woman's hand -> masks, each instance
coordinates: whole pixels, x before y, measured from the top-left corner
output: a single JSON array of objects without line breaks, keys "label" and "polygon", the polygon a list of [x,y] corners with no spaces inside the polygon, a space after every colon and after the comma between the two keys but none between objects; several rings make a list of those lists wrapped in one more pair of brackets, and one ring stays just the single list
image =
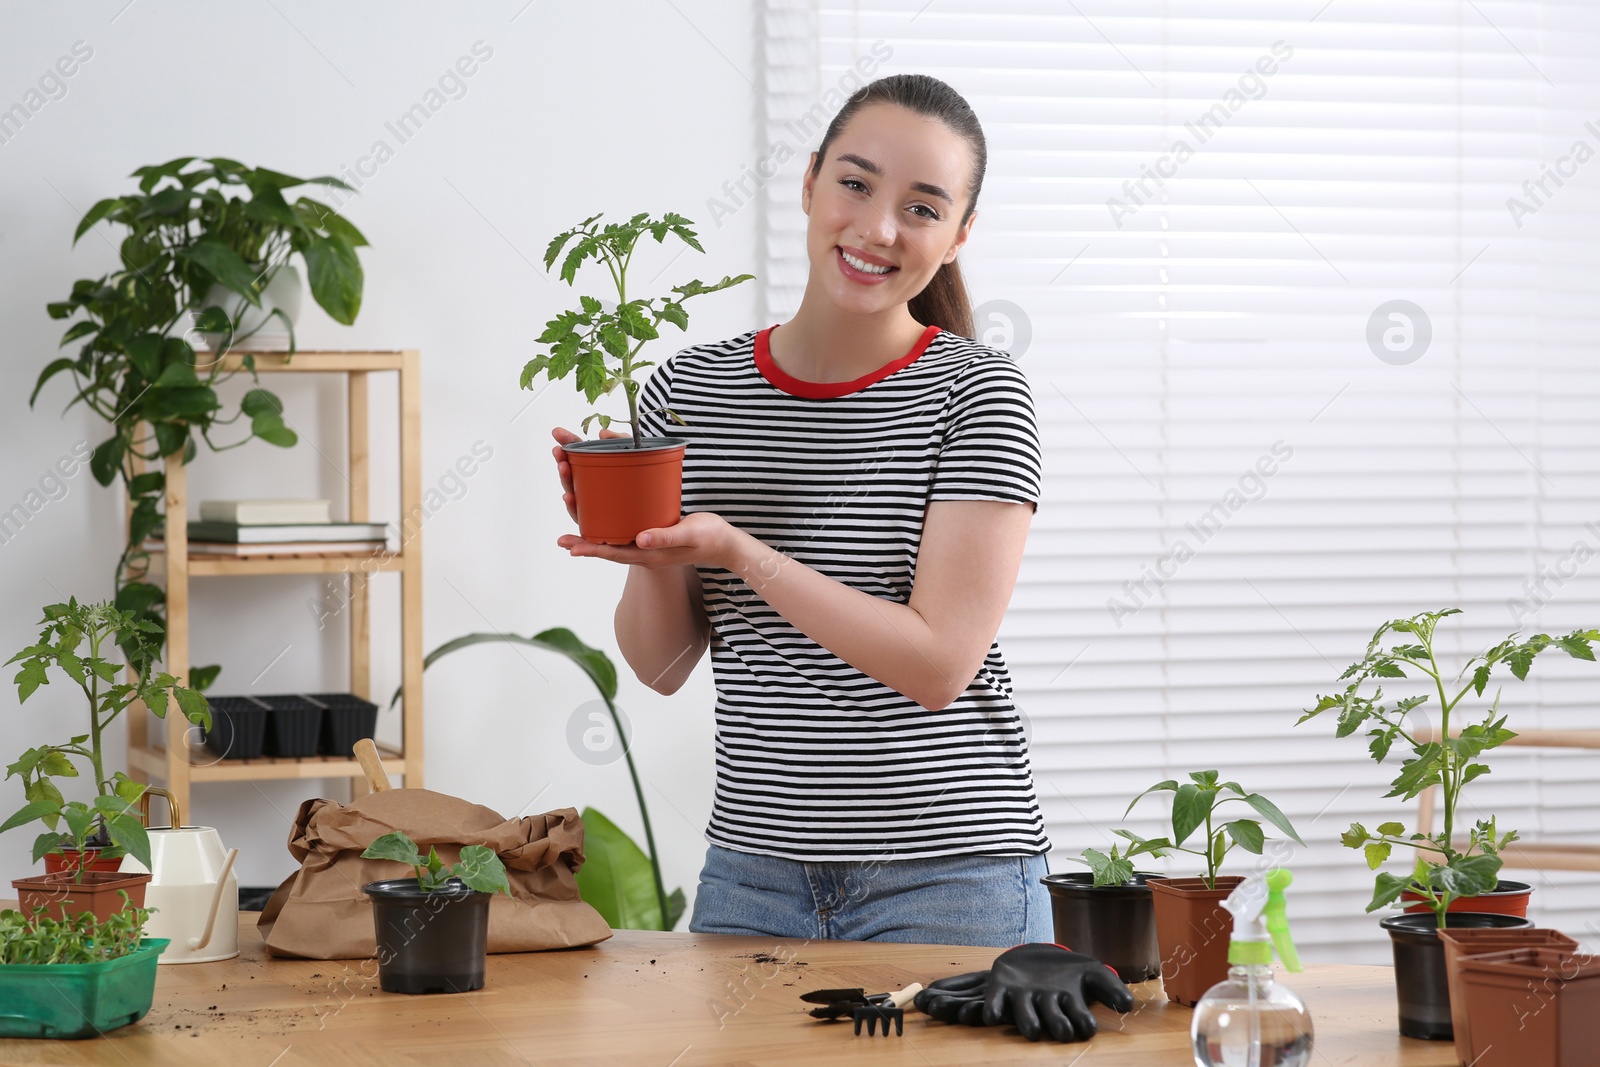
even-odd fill
[{"label": "woman's hand", "polygon": [[558,538],[557,544],[575,556],[592,556],[620,563],[640,565],[651,568],[694,565],[728,569],[740,540],[749,537],[714,513],[699,512],[683,515],[675,525],[641,531],[635,544],[622,546],[590,543],[574,533]]},{"label": "woman's hand", "polygon": [[[557,427],[552,430],[552,435],[558,443],[552,450],[557,465],[559,477],[563,492],[563,500],[573,521],[577,523],[576,502],[572,484],[570,464],[567,460],[562,446],[585,439],[563,428]],[[624,437],[630,435],[602,427],[600,439]]]}]

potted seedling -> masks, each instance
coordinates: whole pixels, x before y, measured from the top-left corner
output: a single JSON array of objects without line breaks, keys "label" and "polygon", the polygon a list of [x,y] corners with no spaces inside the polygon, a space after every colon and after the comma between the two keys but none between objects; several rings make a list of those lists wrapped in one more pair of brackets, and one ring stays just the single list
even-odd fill
[{"label": "potted seedling", "polygon": [[[644,343],[656,339],[664,321],[686,331],[689,320],[684,305],[689,298],[715,292],[753,279],[753,275],[727,276],[710,286],[695,280],[671,288],[671,297],[629,297],[627,272],[640,239],[647,235],[662,244],[669,232],[694,250],[704,253],[689,220],[670,211],[657,220],[642,212],[623,223],[599,225],[600,213],[553,237],[543,259],[547,271],[566,250],[558,276],[571,286],[582,263],[593,259],[607,268],[615,289],[615,302],[584,294],[579,309],[565,311],[549,322],[536,341],[549,349],[528,361],[521,372],[521,388],[528,389],[542,375],[552,382],[576,371],[576,386],[590,405],[622,386],[629,411],[626,420],[597,412],[582,420],[584,432],[596,421],[603,430],[620,421],[633,431],[626,437],[576,442],[563,446],[571,469],[581,537],[593,543],[629,544],[642,529],[676,524],[681,514],[682,461],[687,441],[678,437],[644,437],[640,431],[640,413],[638,371],[655,364],[638,358]],[[665,407],[656,409],[683,425],[686,421]]]},{"label": "potted seedling", "polygon": [[[1283,812],[1263,795],[1246,791],[1234,781],[1221,782],[1217,770],[1190,772],[1190,782],[1162,781],[1144,791],[1129,804],[1127,813],[1145,797],[1158,792],[1173,793],[1170,837],[1145,839],[1121,829],[1116,832],[1130,842],[1127,857],[1145,854],[1158,855],[1168,850],[1198,856],[1206,865],[1203,877],[1150,877],[1147,882],[1152,891],[1164,989],[1169,999],[1192,1007],[1209,988],[1227,978],[1227,953],[1233,920],[1222,904],[1243,878],[1217,874],[1227,854],[1236,847],[1262,855],[1266,836],[1259,819],[1241,814],[1228,819],[1220,809],[1228,803],[1243,803],[1297,844],[1304,844]],[[1204,833],[1194,846],[1185,845],[1199,829]]]},{"label": "potted seedling", "polygon": [[1095,957],[1114,969],[1125,983],[1149,981],[1162,974],[1151,890],[1146,880],[1156,875],[1135,870],[1132,858],[1143,853],[1160,859],[1166,852],[1145,847],[1147,843],[1123,831],[1116,831],[1133,842],[1124,853],[1117,842],[1107,852],[1087,847],[1080,858],[1072,860],[1089,866],[1088,872],[1054,873],[1041,879],[1050,892],[1055,942]]},{"label": "potted seedling", "polygon": [[[1463,701],[1482,698],[1497,667],[1524,681],[1535,657],[1555,647],[1576,659],[1594,661],[1592,642],[1600,639],[1600,631],[1584,628],[1556,638],[1541,633],[1520,641],[1516,633],[1470,659],[1453,676],[1441,667],[1434,649],[1438,622],[1461,612],[1448,609],[1387,621],[1374,633],[1364,657],[1340,676],[1350,681],[1341,693],[1319,696],[1316,705],[1301,716],[1301,723],[1328,711],[1337,711],[1337,737],[1349,736],[1364,728],[1372,758],[1381,762],[1399,745],[1408,752],[1385,797],[1410,802],[1431,787],[1439,788],[1442,828],[1420,827],[1410,834],[1402,821],[1387,821],[1370,830],[1357,821],[1340,838],[1347,847],[1362,850],[1370,870],[1378,871],[1368,913],[1406,899],[1416,901],[1408,913],[1383,919],[1394,946],[1402,1034],[1443,1040],[1451,1035],[1443,949],[1436,932],[1442,928],[1524,927],[1530,884],[1500,880],[1501,850],[1518,838],[1515,830],[1501,832],[1494,817],[1475,819],[1463,842],[1458,836],[1462,798],[1468,784],[1491,772],[1485,756],[1515,737],[1500,709],[1500,688],[1472,722],[1457,726],[1468,714]],[[1387,700],[1374,679],[1423,678],[1426,691]],[[1437,733],[1407,722],[1409,715],[1436,697],[1440,708]],[[1379,870],[1397,847],[1413,850],[1411,869],[1405,875]]]},{"label": "potted seedling", "polygon": [[61,919],[11,910],[0,911],[0,1005],[0,1038],[78,1038],[95,1037],[143,1018],[152,1007],[159,953],[169,944],[166,939],[140,937],[150,911],[130,904],[100,919],[84,913]]},{"label": "potted seedling", "polygon": [[482,988],[485,981],[489,904],[493,892],[511,893],[504,865],[492,849],[482,845],[464,845],[458,862],[447,867],[433,846],[424,859],[414,841],[401,830],[378,837],[362,854],[362,858],[399,862],[413,868],[414,877],[368,882],[362,890],[372,899],[381,989],[386,991],[411,994],[463,992]]},{"label": "potted seedling", "polygon": [[[148,868],[150,860],[148,837],[134,809],[146,788],[120,771],[107,775],[103,746],[106,729],[129,707],[138,701],[162,718],[172,701],[192,724],[210,726],[208,706],[203,695],[180,684],[172,675],[152,670],[162,631],[159,625],[108,603],[80,604],[74,599],[45,607],[39,638],[7,661],[21,664],[15,679],[20,705],[50,680],[51,670],[59,670],[84,693],[89,705],[89,731],[62,744],[33,747],[8,767],[7,778],[21,777],[26,802],[0,826],[0,833],[39,819],[47,829],[34,840],[33,858],[47,860],[46,875],[12,883],[48,891],[70,881],[75,895],[93,884],[128,877],[114,873],[122,855],[131,854]],[[56,780],[80,776],[75,760],[87,763],[95,793],[93,802],[66,801]],[[134,680],[119,681],[125,668],[118,648],[125,652]]]}]

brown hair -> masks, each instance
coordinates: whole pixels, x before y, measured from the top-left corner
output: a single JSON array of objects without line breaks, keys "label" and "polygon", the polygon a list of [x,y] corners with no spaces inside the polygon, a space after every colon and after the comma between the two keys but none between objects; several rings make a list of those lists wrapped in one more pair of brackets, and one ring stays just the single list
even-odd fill
[{"label": "brown hair", "polygon": [[[974,165],[968,188],[969,202],[959,224],[965,224],[974,212],[986,169],[987,147],[982,128],[971,106],[953,88],[941,80],[922,74],[897,74],[881,78],[856,91],[833,118],[818,149],[812,176],[819,174],[830,142],[861,108],[878,103],[895,104],[940,121],[966,140],[973,152]],[[974,337],[971,302],[956,259],[940,266],[925,289],[907,303],[910,314],[923,325],[935,325],[961,336]]]}]

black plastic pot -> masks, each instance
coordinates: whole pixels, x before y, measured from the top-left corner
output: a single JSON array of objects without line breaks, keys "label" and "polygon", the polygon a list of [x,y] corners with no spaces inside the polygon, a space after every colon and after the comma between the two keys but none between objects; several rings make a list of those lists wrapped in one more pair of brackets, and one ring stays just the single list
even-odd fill
[{"label": "black plastic pot", "polygon": [[350,757],[355,743],[360,739],[374,737],[378,710],[377,704],[351,694],[310,694],[309,699],[324,708],[318,752],[323,755]]},{"label": "black plastic pot", "polygon": [[270,714],[268,707],[254,698],[246,696],[208,698],[212,719],[212,727],[204,733],[204,743],[211,751],[224,758],[252,759],[261,757],[267,720]]},{"label": "black plastic pot", "polygon": [[454,878],[445,889],[429,892],[419,891],[415,877],[366,883],[362,890],[372,899],[380,983],[383,991],[408,994],[457,993],[483,988],[485,980],[489,902],[491,894],[473,891]]},{"label": "black plastic pot", "polygon": [[266,731],[264,750],[266,755],[283,758],[304,758],[316,755],[324,711],[322,705],[299,696],[281,695],[257,698],[271,709]]},{"label": "black plastic pot", "polygon": [[[1399,1013],[1399,1031],[1404,1036],[1428,1040],[1451,1040],[1453,1036],[1445,959],[1435,914],[1404,914],[1385,917],[1380,924],[1391,936]],[[1446,919],[1448,929],[1520,928],[1533,926],[1529,920],[1514,915],[1467,912],[1447,912]]]},{"label": "black plastic pot", "polygon": [[1161,976],[1160,957],[1151,891],[1144,882],[1148,875],[1137,871],[1132,885],[1094,887],[1092,873],[1051,874],[1041,880],[1050,892],[1056,943],[1090,955],[1113,968],[1125,983],[1144,982]]}]

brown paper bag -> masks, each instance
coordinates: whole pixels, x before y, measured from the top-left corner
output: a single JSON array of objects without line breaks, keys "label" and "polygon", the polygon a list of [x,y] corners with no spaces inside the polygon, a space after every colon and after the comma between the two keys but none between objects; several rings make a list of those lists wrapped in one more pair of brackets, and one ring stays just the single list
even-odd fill
[{"label": "brown paper bag", "polygon": [[362,859],[360,853],[380,836],[401,829],[417,843],[424,857],[433,845],[447,864],[457,863],[461,847],[474,844],[491,847],[506,865],[512,898],[497,892],[489,905],[488,951],[492,953],[532,951],[593,944],[612,935],[609,926],[594,908],[581,900],[573,872],[582,864],[583,827],[575,808],[508,820],[486,807],[424,789],[395,789],[368,794],[347,805],[324,799],[307,800],[300,806],[287,845],[302,867],[275,890],[257,922],[270,954],[318,959],[371,958],[376,952],[372,905],[361,887],[368,882],[411,875],[411,869],[398,862]]}]

